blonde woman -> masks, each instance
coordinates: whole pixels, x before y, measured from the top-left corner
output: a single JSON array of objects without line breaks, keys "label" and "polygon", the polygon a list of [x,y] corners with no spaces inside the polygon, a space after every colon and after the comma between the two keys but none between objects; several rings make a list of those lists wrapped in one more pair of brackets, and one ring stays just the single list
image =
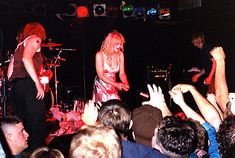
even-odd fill
[{"label": "blonde woman", "polygon": [[[123,91],[121,90],[128,91],[129,89],[129,85],[127,77],[125,72],[124,61],[124,52],[123,54],[125,40],[122,34],[116,31],[116,30],[112,30],[106,37],[101,46],[101,50],[96,53],[96,69],[97,75],[94,82],[93,89],[93,93],[92,100],[95,102],[104,102],[111,99],[119,99],[120,101],[120,96],[118,95],[118,91]],[[119,73],[120,82],[116,82],[116,74]]]}]

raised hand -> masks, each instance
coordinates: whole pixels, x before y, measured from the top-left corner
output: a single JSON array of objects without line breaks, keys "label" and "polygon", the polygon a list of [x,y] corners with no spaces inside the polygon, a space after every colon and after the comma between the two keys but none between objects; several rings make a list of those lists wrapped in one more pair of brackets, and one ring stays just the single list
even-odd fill
[{"label": "raised hand", "polygon": [[96,122],[98,117],[98,110],[95,105],[94,102],[93,103],[90,99],[85,105],[84,112],[82,115],[82,119],[85,124],[90,125],[95,125]]},{"label": "raised hand", "polygon": [[210,52],[210,53],[213,57],[215,60],[215,61],[224,60],[225,59],[225,55],[224,51],[222,47],[214,47]]},{"label": "raised hand", "polygon": [[172,114],[170,110],[168,108],[165,102],[164,96],[162,92],[162,89],[160,87],[156,87],[156,86],[154,83],[152,86],[148,84],[147,86],[148,88],[150,100],[149,101],[145,101],[141,103],[144,105],[150,105],[159,109],[162,113],[162,117],[169,116],[173,115]]},{"label": "raised hand", "polygon": [[162,94],[162,89],[160,87],[156,87],[156,86],[157,85],[153,84],[152,88],[151,85],[148,84],[147,86],[148,88],[150,100],[149,101],[145,101],[141,103],[144,105],[146,104],[151,105],[160,109],[160,107],[158,106],[165,105],[166,105],[163,93]]},{"label": "raised hand", "polygon": [[184,93],[185,93],[189,91],[193,86],[188,84],[178,84],[171,89],[173,90],[181,90],[183,94]]},{"label": "raised hand", "polygon": [[180,89],[174,88],[176,89],[172,89],[169,93],[171,96],[171,97],[176,104],[180,106],[181,105],[185,103],[182,91]]}]

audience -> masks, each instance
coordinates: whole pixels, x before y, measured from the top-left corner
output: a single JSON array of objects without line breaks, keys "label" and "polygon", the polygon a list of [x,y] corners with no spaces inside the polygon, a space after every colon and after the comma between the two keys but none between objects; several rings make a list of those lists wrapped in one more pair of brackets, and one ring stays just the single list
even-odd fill
[{"label": "audience", "polygon": [[63,154],[58,150],[56,149],[51,149],[47,147],[41,147],[36,149],[35,149],[31,155],[30,154],[30,158],[64,158]]},{"label": "audience", "polygon": [[152,158],[157,157],[161,158],[166,157],[165,155],[160,153],[159,151],[141,144],[133,143],[129,141],[127,135],[130,130],[132,125],[131,114],[131,113],[127,107],[127,105],[122,101],[113,99],[108,101],[103,104],[99,112],[98,119],[98,120],[106,126],[110,126],[114,128],[117,133],[120,137],[122,146],[122,157],[125,158],[131,158],[135,157],[142,158],[148,157],[149,158],[154,157]]},{"label": "audience", "polygon": [[112,127],[104,126],[100,125],[94,126],[89,126],[85,125],[79,130],[77,134],[73,139],[71,143],[70,154],[70,158],[117,158],[121,158],[121,147],[119,139]]},{"label": "audience", "polygon": [[[169,124],[165,130],[173,130],[168,136],[167,131],[163,132],[162,136],[157,135],[158,127],[155,130],[155,136],[154,134],[152,145],[158,149],[163,153],[171,157],[173,156],[180,157],[184,157],[190,155],[190,157],[195,157],[195,153],[191,154],[193,152],[197,152],[197,154],[207,153],[202,150],[207,150],[203,147],[205,146],[205,141],[203,137],[198,134],[203,133],[202,127],[198,125],[197,121],[203,124],[206,129],[212,133],[210,137],[212,141],[211,150],[210,154],[215,153],[212,151],[217,149],[217,155],[218,153],[218,142],[216,145],[215,131],[212,127],[206,124],[204,119],[198,114],[190,108],[187,105],[184,101],[181,90],[179,87],[180,85],[175,86],[170,92],[171,96],[174,100],[182,109],[186,116],[194,119],[195,121],[188,120],[184,121],[169,117],[172,115],[165,103],[164,96],[160,87],[152,86],[148,85],[148,88],[150,96],[150,100],[142,103],[144,104],[149,103],[153,106],[161,110],[164,117],[168,117],[168,122]],[[165,137],[167,143],[167,137],[171,138],[171,134],[175,131],[179,130],[185,131],[185,127],[188,127],[187,130],[191,129],[191,136],[197,135],[195,139],[191,139],[191,144],[187,146],[187,139],[183,139],[186,143],[179,140],[184,137],[179,134],[175,137],[175,142],[179,141],[177,145],[179,145],[177,149],[181,148],[181,147],[185,149],[185,151],[174,150],[174,148],[168,148],[168,146],[164,146],[160,144],[164,139]],[[201,104],[205,101],[202,95],[200,99],[199,93],[193,93],[195,98],[196,96],[199,98],[196,102]],[[186,92],[185,88],[182,85],[182,90]],[[162,141],[158,141],[158,137],[160,137]],[[205,109],[209,109],[209,105],[205,107],[208,107]],[[218,120],[221,118],[217,115]],[[165,122],[160,122],[160,125]],[[208,120],[212,120],[209,117]],[[180,125],[177,125],[177,121]],[[215,116],[213,115],[207,115],[210,116]],[[208,105],[210,103],[207,101]],[[213,122],[218,122],[217,120]],[[190,134],[190,132],[187,133]],[[195,145],[196,142],[196,147]]]},{"label": "audience", "polygon": [[[216,139],[216,127],[218,131],[219,124],[221,123],[220,115],[213,106],[213,105],[208,102],[196,89],[196,88],[190,85],[184,84],[179,84],[172,88],[170,92],[170,94],[176,104],[179,105],[188,118],[192,118],[194,120],[198,122],[204,127],[207,132],[208,138],[210,142],[208,149],[208,153],[209,157],[220,157],[218,149],[218,143]],[[185,92],[190,92],[195,100],[196,103],[202,115],[202,116],[196,112],[186,104],[183,97],[183,93],[187,93]],[[198,149],[202,150],[206,149],[202,147],[197,147],[197,152],[199,150]],[[200,138],[198,134],[198,139],[200,144]],[[195,128],[198,129],[200,128]],[[196,130],[199,131],[201,130]]]},{"label": "audience", "polygon": [[28,139],[29,135],[28,134],[25,130],[22,121],[18,117],[14,116],[5,116],[1,121],[1,129],[5,137],[7,143],[11,152],[12,157],[16,157],[19,158],[24,150],[28,148]]}]

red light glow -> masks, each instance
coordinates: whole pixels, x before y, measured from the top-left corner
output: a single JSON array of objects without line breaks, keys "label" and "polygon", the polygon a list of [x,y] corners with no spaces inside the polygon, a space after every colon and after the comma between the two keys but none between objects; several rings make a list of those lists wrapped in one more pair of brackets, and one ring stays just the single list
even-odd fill
[{"label": "red light glow", "polygon": [[77,9],[77,17],[87,17],[89,13],[88,10],[89,9],[85,6],[78,6]]}]

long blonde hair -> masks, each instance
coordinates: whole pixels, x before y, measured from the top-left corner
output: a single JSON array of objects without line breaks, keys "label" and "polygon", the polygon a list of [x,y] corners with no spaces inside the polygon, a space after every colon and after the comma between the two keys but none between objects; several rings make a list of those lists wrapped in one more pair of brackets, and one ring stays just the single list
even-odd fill
[{"label": "long blonde hair", "polygon": [[114,53],[114,52],[113,48],[117,41],[121,41],[121,49],[123,53],[124,49],[124,46],[125,40],[122,34],[120,33],[116,30],[112,30],[106,37],[102,43],[100,51],[104,51],[105,53],[110,55]]}]

